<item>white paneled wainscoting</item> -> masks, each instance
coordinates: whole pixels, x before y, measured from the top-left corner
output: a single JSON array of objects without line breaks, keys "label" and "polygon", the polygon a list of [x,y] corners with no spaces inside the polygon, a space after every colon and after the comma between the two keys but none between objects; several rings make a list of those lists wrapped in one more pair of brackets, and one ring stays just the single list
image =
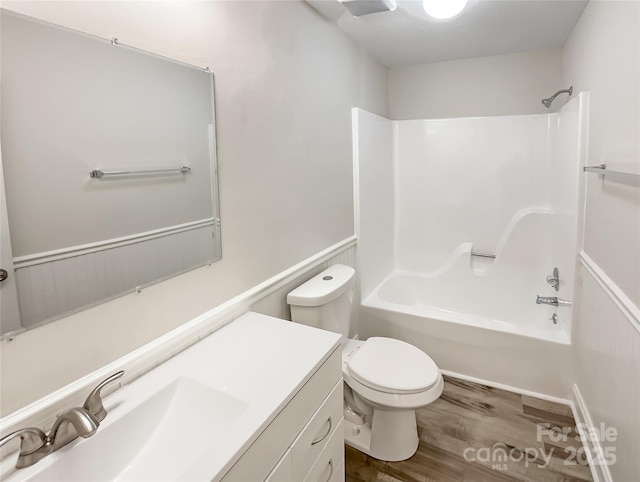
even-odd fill
[{"label": "white paneled wainscoting", "polygon": [[615,480],[626,481],[637,480],[640,473],[640,460],[637,455],[640,444],[640,374],[638,363],[640,356],[640,310],[595,261],[583,251],[580,255],[581,271],[581,287],[578,305],[578,321],[573,332],[575,381],[573,388],[573,401],[576,420],[583,429],[581,435],[587,454],[593,458],[591,464],[594,480],[607,482]]},{"label": "white paneled wainscoting", "polygon": [[220,257],[219,244],[212,242],[212,238],[219,235],[219,220],[211,218],[119,238],[52,251],[14,258],[14,265],[22,327],[31,328],[136,290],[180,273],[208,264]]}]

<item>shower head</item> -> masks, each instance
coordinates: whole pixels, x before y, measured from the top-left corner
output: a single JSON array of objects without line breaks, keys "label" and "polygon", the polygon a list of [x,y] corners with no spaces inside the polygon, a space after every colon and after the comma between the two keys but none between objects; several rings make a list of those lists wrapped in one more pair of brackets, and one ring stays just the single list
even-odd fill
[{"label": "shower head", "polygon": [[561,90],[553,94],[550,98],[542,99],[541,101],[543,105],[547,108],[550,108],[553,101],[559,94],[564,93],[568,93],[570,97],[572,94],[573,88],[572,86],[568,89]]}]

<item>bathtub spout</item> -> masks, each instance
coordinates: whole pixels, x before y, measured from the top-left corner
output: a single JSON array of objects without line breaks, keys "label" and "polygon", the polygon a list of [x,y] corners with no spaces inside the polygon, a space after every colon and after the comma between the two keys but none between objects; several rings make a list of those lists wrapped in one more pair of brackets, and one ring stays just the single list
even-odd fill
[{"label": "bathtub spout", "polygon": [[558,302],[557,297],[542,297],[538,295],[537,294],[536,300],[536,304],[544,304],[558,307]]},{"label": "bathtub spout", "polygon": [[570,307],[572,303],[569,301],[565,300],[555,297],[542,297],[537,294],[536,300],[536,304],[544,304],[553,306],[557,307],[558,306],[565,306]]}]

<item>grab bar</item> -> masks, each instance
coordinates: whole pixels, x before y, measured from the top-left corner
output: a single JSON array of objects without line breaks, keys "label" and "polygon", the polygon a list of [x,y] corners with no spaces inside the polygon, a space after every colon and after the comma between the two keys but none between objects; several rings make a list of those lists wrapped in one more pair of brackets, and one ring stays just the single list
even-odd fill
[{"label": "grab bar", "polygon": [[583,167],[583,171],[586,172],[596,173],[606,177],[610,180],[616,182],[629,185],[631,186],[640,187],[640,175],[638,174],[623,172],[607,170],[607,164],[601,164],[597,166],[587,166]]},{"label": "grab bar", "polygon": [[103,171],[98,169],[90,171],[90,177],[99,179],[103,177],[127,175],[147,175],[152,174],[175,173],[180,173],[185,174],[190,172],[191,168],[187,166],[182,166],[177,168],[159,169],[137,170]]},{"label": "grab bar", "polygon": [[495,259],[496,257],[497,256],[493,254],[481,253],[472,251],[470,252],[471,256],[473,256],[482,257]]}]

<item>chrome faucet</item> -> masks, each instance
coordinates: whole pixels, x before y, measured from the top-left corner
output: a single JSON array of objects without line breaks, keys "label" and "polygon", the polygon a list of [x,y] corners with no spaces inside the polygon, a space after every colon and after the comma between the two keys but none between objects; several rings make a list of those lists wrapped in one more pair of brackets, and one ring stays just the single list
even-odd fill
[{"label": "chrome faucet", "polygon": [[57,417],[47,437],[46,443],[52,446],[51,452],[55,451],[73,440],[79,436],[85,438],[94,435],[100,423],[95,416],[82,407],[75,407],[61,412]]},{"label": "chrome faucet", "polygon": [[536,300],[536,304],[544,304],[558,307],[558,301],[557,297],[542,297],[538,295],[537,294]]},{"label": "chrome faucet", "polygon": [[34,464],[43,458],[79,437],[87,438],[95,434],[102,420],[106,417],[107,413],[103,405],[100,392],[103,387],[124,375],[124,371],[119,371],[99,384],[90,394],[82,407],[75,407],[64,411],[58,415],[50,431],[46,434],[38,428],[27,428],[18,430],[0,439],[0,447],[17,438],[21,439],[19,454],[16,464],[16,468],[23,468]]},{"label": "chrome faucet", "polygon": [[537,294],[536,300],[536,304],[544,304],[553,306],[557,307],[558,306],[571,306],[572,303],[569,301],[561,299],[557,297],[542,297]]}]

